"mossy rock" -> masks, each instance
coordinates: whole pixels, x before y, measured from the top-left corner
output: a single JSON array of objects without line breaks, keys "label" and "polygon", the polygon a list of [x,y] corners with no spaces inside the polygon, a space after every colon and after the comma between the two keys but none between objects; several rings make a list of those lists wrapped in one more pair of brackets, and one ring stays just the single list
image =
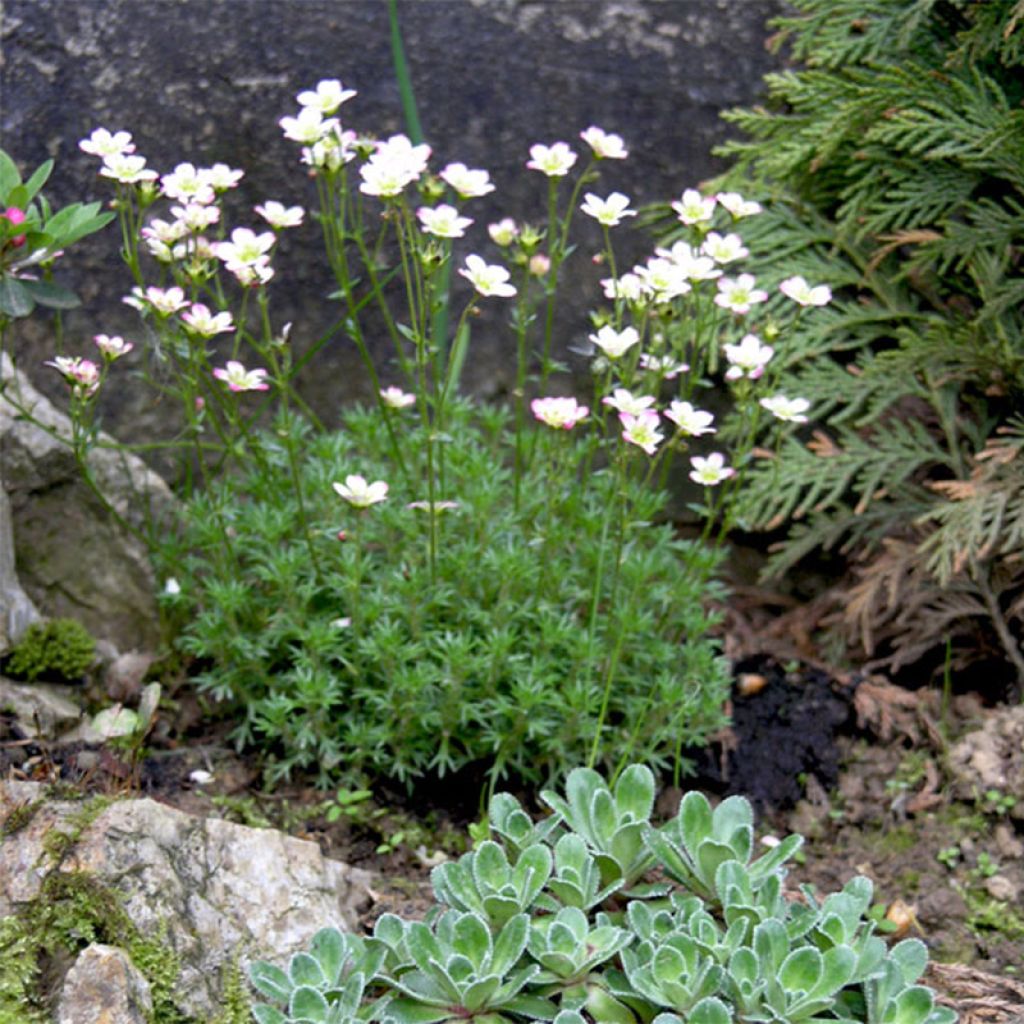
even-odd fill
[{"label": "mossy rock", "polygon": [[95,661],[95,640],[76,619],[59,618],[31,625],[6,659],[4,670],[11,677],[33,682],[41,678],[61,682],[73,682],[83,677]]}]

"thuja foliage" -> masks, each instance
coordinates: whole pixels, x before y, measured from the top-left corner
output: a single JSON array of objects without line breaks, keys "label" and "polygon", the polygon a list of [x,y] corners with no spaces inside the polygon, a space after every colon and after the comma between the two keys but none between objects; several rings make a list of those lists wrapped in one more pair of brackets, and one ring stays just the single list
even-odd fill
[{"label": "thuja foliage", "polygon": [[83,677],[95,659],[95,641],[85,628],[75,619],[59,618],[31,625],[12,650],[5,663],[4,671],[13,677],[33,681],[43,678],[53,681],[73,681]]},{"label": "thuja foliage", "polygon": [[1024,422],[1018,414],[1024,385],[1024,280],[1021,263],[1024,228],[1024,7],[1019,3],[949,0],[793,0],[794,13],[775,20],[777,46],[787,45],[799,66],[767,77],[767,105],[726,115],[743,134],[720,151],[736,160],[727,182],[770,200],[744,236],[759,272],[770,284],[784,255],[787,268],[831,285],[837,298],[814,322],[791,329],[780,365],[785,386],[810,398],[819,429],[786,439],[776,457],[760,463],[743,494],[746,520],[756,527],[789,527],[770,564],[780,575],[813,551],[837,549],[856,559],[857,582],[841,597],[843,626],[868,649],[899,668],[952,639],[955,664],[995,647],[1024,680],[1020,641],[1024,610]]},{"label": "thuja foliage", "polygon": [[873,884],[861,876],[822,900],[809,886],[799,902],[784,897],[785,864],[803,842],[795,835],[756,857],[752,808],[744,798],[730,797],[713,810],[702,793],[687,793],[675,818],[659,828],[651,824],[655,778],[645,766],[633,765],[622,773],[612,790],[597,772],[579,768],[569,774],[564,794],[542,793],[554,815],[535,826],[514,797],[498,793],[490,804],[491,837],[461,858],[433,869],[436,904],[426,922],[410,922],[386,913],[366,938],[324,929],[315,936],[309,951],[293,955],[286,970],[261,961],[250,968],[251,983],[266,1000],[252,1011],[259,1024],[346,1024],[360,1020],[405,1024],[538,1021],[578,1024],[591,1020],[623,1024],[731,1024],[737,1020],[790,1024],[953,1024],[955,1011],[936,1005],[934,993],[918,982],[927,964],[926,946],[916,939],[888,946],[868,916]]},{"label": "thuja foliage", "polygon": [[[254,438],[254,470],[225,478],[190,501],[180,545],[164,553],[181,593],[164,599],[188,613],[183,646],[209,668],[196,679],[201,690],[238,708],[237,740],[270,750],[272,777],[299,767],[333,775],[412,778],[474,766],[538,783],[563,774],[597,749],[611,768],[631,751],[666,768],[674,764],[681,747],[701,743],[724,723],[728,670],[707,637],[712,620],[702,601],[717,588],[708,581],[718,558],[706,544],[677,539],[670,524],[653,522],[663,498],[640,479],[623,479],[594,461],[585,488],[565,468],[586,459],[588,442],[563,430],[536,435],[536,444],[545,446],[521,481],[518,506],[512,499],[506,411],[459,400],[450,410],[445,451],[446,486],[459,498],[439,514],[435,560],[421,538],[425,513],[419,482],[394,479],[388,501],[359,511],[340,501],[330,484],[355,466],[370,481],[395,468],[377,410],[351,411],[337,433],[319,433],[295,417],[281,416],[274,429]],[[426,445],[423,430],[409,424],[402,443],[412,462]],[[624,486],[629,517],[609,525],[605,510]],[[289,482],[289,450],[298,450],[303,511]],[[612,570],[619,531],[624,555]],[[310,527],[305,536],[294,528],[302,514]]]}]

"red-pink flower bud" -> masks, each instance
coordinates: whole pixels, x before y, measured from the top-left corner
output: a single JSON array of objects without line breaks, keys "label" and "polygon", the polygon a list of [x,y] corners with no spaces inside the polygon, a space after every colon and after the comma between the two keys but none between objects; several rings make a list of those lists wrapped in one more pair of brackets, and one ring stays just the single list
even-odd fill
[{"label": "red-pink flower bud", "polygon": [[[7,207],[0,216],[7,220],[11,225],[16,226],[22,224],[26,219],[26,213],[22,210],[16,207]],[[10,240],[12,246],[16,248],[25,244],[26,239],[26,235],[19,235]]]}]

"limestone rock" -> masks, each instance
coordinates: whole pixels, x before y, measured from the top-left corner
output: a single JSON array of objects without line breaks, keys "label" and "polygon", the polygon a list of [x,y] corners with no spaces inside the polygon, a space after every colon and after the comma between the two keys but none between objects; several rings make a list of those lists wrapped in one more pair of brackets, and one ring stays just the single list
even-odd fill
[{"label": "limestone rock", "polygon": [[147,1024],[153,1006],[149,985],[133,964],[125,952],[115,947],[94,943],[83,950],[66,976],[60,998],[56,1024]]},{"label": "limestone rock", "polygon": [[[0,399],[0,460],[3,466],[3,483],[10,501],[18,573],[23,586],[35,603],[52,617],[67,616],[77,619],[96,636],[109,640],[121,649],[156,646],[159,640],[154,581],[146,545],[122,528],[85,484],[70,449],[50,433],[70,437],[70,421],[27,381],[5,355],[0,363],[0,378],[19,405],[28,409],[41,426],[20,415],[12,403]],[[135,456],[97,447],[89,455],[89,466],[97,485],[116,512],[137,529],[143,529],[148,516],[158,523],[171,515],[175,500],[164,481]]]},{"label": "limestone rock", "polygon": [[13,714],[21,731],[27,736],[46,739],[54,739],[76,724],[82,716],[81,707],[72,699],[73,687],[44,683],[16,683],[0,675],[0,712]]},{"label": "limestone rock", "polygon": [[1024,704],[987,713],[982,727],[965,735],[951,750],[949,762],[955,781],[957,795],[964,799],[980,799],[987,790],[995,790],[1004,796],[1015,798],[1016,802],[1009,812],[1011,817],[1024,819]]},{"label": "limestone rock", "polygon": [[[371,874],[323,857],[317,845],[273,830],[253,829],[216,819],[200,819],[146,798],[118,801],[102,809],[65,855],[56,870],[89,872],[119,895],[132,922],[146,934],[165,934],[168,951],[181,961],[178,995],[181,1010],[204,1020],[213,1015],[218,1000],[222,966],[237,955],[243,968],[254,958],[280,962],[306,946],[317,930],[328,925],[352,931],[359,905],[367,900]],[[46,802],[25,826],[6,838],[0,850],[0,917],[37,895],[47,872],[56,868],[42,853],[43,837],[56,828],[64,827],[82,804]],[[42,788],[31,783],[0,783],[0,818],[42,796]]]},{"label": "limestone rock", "polygon": [[15,569],[16,562],[10,502],[0,476],[0,655],[6,652],[14,645],[29,626],[40,618],[38,611],[19,583]]}]

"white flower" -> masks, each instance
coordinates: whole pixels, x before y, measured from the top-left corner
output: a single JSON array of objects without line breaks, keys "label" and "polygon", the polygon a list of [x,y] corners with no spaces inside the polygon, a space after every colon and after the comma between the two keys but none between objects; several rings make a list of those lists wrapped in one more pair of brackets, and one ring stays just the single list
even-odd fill
[{"label": "white flower", "polygon": [[299,112],[297,117],[285,117],[280,119],[279,124],[287,138],[307,146],[312,146],[333,130],[340,127],[336,119],[324,119],[320,110],[312,106],[304,106]]},{"label": "white flower", "polygon": [[302,207],[296,206],[287,208],[280,202],[269,200],[262,204],[254,207],[254,211],[264,219],[271,227],[279,230],[285,228],[298,226],[303,222],[304,212]]},{"label": "white flower", "polygon": [[805,414],[810,406],[809,401],[803,398],[790,399],[781,394],[760,400],[760,405],[782,421],[798,423],[806,423],[808,418]]},{"label": "white flower", "polygon": [[220,220],[221,211],[217,205],[205,205],[198,203],[188,203],[184,207],[178,206],[171,207],[171,213],[186,229],[185,233],[202,231],[216,223]]},{"label": "white flower", "polygon": [[656,257],[649,260],[646,265],[634,268],[642,283],[645,290],[659,303],[666,303],[691,291],[691,287],[682,268],[672,261]]},{"label": "white flower", "polygon": [[527,168],[539,171],[549,177],[558,177],[565,176],[576,162],[577,156],[565,142],[556,142],[550,146],[535,144],[530,149],[531,160],[526,163]]},{"label": "white flower", "polygon": [[265,263],[269,250],[274,246],[275,236],[271,231],[258,234],[247,228],[235,228],[231,234],[231,241],[220,242],[216,247],[216,255],[226,266],[228,270],[234,272],[236,268],[257,266]]},{"label": "white flower", "polygon": [[602,403],[611,407],[620,413],[627,413],[634,416],[638,416],[654,405],[655,396],[634,396],[628,389],[616,388],[611,396],[607,396],[602,399]]},{"label": "white flower", "polygon": [[639,364],[642,368],[655,373],[663,379],[670,380],[689,370],[689,364],[675,361],[671,356],[658,356],[645,353],[640,353]]},{"label": "white flower", "polygon": [[244,171],[230,168],[227,164],[218,162],[210,168],[200,170],[199,174],[205,182],[211,186],[216,192],[222,192],[237,186],[240,181],[244,176]]},{"label": "white flower", "polygon": [[228,265],[227,267],[242,287],[254,287],[266,285],[274,276],[275,272],[270,266],[268,260],[264,260],[257,263],[249,264],[236,264]]},{"label": "white flower", "polygon": [[189,231],[189,227],[181,218],[170,222],[159,219],[154,219],[145,227],[140,232],[143,238],[158,240],[164,244],[171,245],[183,238]]},{"label": "white flower", "polygon": [[593,193],[586,193],[584,202],[580,207],[581,211],[595,219],[604,226],[609,227],[617,226],[624,217],[635,216],[637,211],[629,209],[629,197],[619,192],[612,192],[605,200]]},{"label": "white flower", "polygon": [[343,103],[357,94],[355,90],[344,89],[340,80],[321,80],[313,91],[302,91],[297,96],[297,101],[303,108],[313,108],[323,115],[333,114]]},{"label": "white flower", "polygon": [[471,254],[466,257],[466,267],[458,269],[459,274],[467,278],[479,294],[484,296],[512,297],[517,293],[515,287],[509,283],[509,272],[503,267],[499,265],[488,265],[479,255]]},{"label": "white flower", "polygon": [[605,297],[610,300],[621,299],[631,302],[639,302],[645,296],[645,289],[644,282],[637,273],[626,273],[615,279],[609,278],[600,280]]},{"label": "white flower", "polygon": [[823,306],[829,303],[832,297],[830,288],[824,284],[811,288],[802,276],[794,276],[781,282],[779,288],[782,293],[802,306]]},{"label": "white flower", "polygon": [[654,253],[657,257],[668,260],[678,268],[682,276],[692,281],[699,281],[713,279],[720,277],[722,273],[710,256],[703,255],[684,241],[678,241],[670,248],[657,248]]},{"label": "white flower", "polygon": [[624,159],[628,156],[628,152],[625,148],[622,138],[618,135],[607,133],[597,126],[590,126],[579,135],[591,148],[596,159]]},{"label": "white flower", "polygon": [[684,224],[691,225],[708,222],[712,219],[716,202],[715,198],[702,196],[697,190],[689,189],[684,191],[679,201],[672,202],[671,206],[679,218]]},{"label": "white flower", "polygon": [[405,135],[396,135],[384,142],[378,143],[369,161],[360,168],[361,183],[360,190],[365,194],[388,198],[399,195],[408,185],[417,180],[426,169],[431,151],[429,146],[425,144],[414,146]]},{"label": "white flower", "polygon": [[535,417],[540,421],[553,428],[569,430],[589,415],[588,407],[580,405],[574,397],[546,397],[532,400],[531,409]]},{"label": "white flower", "polygon": [[213,314],[206,305],[199,303],[193,303],[189,309],[181,314],[181,320],[190,328],[191,332],[201,337],[210,338],[217,334],[230,332],[234,330],[234,325],[231,313],[226,311]]},{"label": "white flower", "polygon": [[400,388],[394,386],[381,389],[379,393],[384,403],[388,406],[395,409],[401,409],[415,404],[416,400],[415,395],[403,392]]},{"label": "white flower", "polygon": [[192,163],[179,163],[172,172],[163,176],[160,180],[163,193],[167,197],[187,204],[192,203],[207,205],[215,201],[215,193],[213,187]]},{"label": "white flower", "polygon": [[225,383],[232,392],[240,392],[269,390],[269,384],[266,380],[268,373],[267,369],[259,368],[248,370],[239,361],[229,360],[224,368],[216,368],[212,370],[213,376]]},{"label": "white flower", "polygon": [[702,245],[702,251],[716,262],[720,264],[725,264],[749,255],[749,251],[744,247],[741,237],[733,233],[722,236],[716,232],[710,232]]},{"label": "white flower", "polygon": [[209,784],[214,780],[214,776],[211,772],[200,769],[190,772],[189,777],[190,781],[197,786],[201,786]]},{"label": "white flower", "polygon": [[176,286],[165,289],[152,286],[145,289],[137,286],[132,289],[131,294],[122,300],[126,303],[141,311],[151,308],[160,315],[168,316],[185,308],[188,304],[183,289]]},{"label": "white flower", "polygon": [[735,380],[745,376],[752,380],[760,377],[763,373],[766,365],[774,355],[774,349],[770,346],[762,344],[756,335],[747,333],[738,345],[724,344],[724,351],[730,366],[725,375],[727,380]]},{"label": "white flower", "polygon": [[341,131],[339,125],[335,125],[331,130],[311,146],[303,148],[301,158],[302,162],[312,167],[330,170],[336,170],[356,157],[355,147],[356,135],[354,131]]},{"label": "white flower", "polygon": [[498,222],[488,225],[488,232],[492,240],[500,247],[506,247],[512,244],[520,232],[514,220],[507,217]]},{"label": "white flower", "polygon": [[92,361],[81,357],[55,356],[55,358],[44,363],[58,370],[75,392],[89,398],[98,390],[100,383],[100,368]]},{"label": "white flower", "polygon": [[714,433],[715,429],[711,425],[714,418],[711,413],[697,409],[688,402],[677,400],[673,400],[664,415],[677,425],[681,432],[689,436],[700,436],[707,433]]},{"label": "white flower", "polygon": [[736,219],[761,213],[762,208],[758,202],[746,200],[738,193],[732,192],[723,192],[716,195],[717,202],[730,213]]},{"label": "white flower", "polygon": [[636,415],[624,412],[619,417],[623,427],[622,438],[628,442],[639,447],[649,455],[655,454],[657,447],[664,439],[664,435],[658,430],[659,422],[658,413],[652,409],[647,409]]},{"label": "white flower", "polygon": [[473,223],[472,219],[459,216],[458,211],[455,207],[446,204],[442,204],[435,207],[421,207],[416,211],[424,232],[442,238],[460,238],[464,236],[465,229]]},{"label": "white flower", "polygon": [[626,327],[621,331],[617,331],[610,325],[605,325],[595,334],[589,335],[589,339],[610,359],[617,359],[641,340],[637,331],[634,327]]},{"label": "white flower", "polygon": [[451,163],[442,170],[439,176],[463,198],[476,198],[494,191],[494,186],[490,181],[488,171],[480,169],[470,169],[463,163]]},{"label": "white flower", "polygon": [[726,466],[723,454],[714,452],[705,457],[695,456],[690,459],[693,468],[689,475],[690,479],[699,484],[706,486],[714,486],[734,475],[735,471],[732,467]]},{"label": "white flower", "polygon": [[181,586],[178,580],[173,577],[169,577],[165,582],[163,589],[165,594],[169,596],[178,596],[181,592]]},{"label": "white flower", "polygon": [[356,508],[365,508],[377,503],[382,502],[387,498],[389,487],[387,483],[383,481],[368,483],[362,475],[347,475],[344,484],[335,481],[332,485],[337,494]]},{"label": "white flower", "polygon": [[714,300],[716,304],[737,314],[744,314],[749,312],[751,305],[766,301],[768,297],[766,292],[755,288],[755,278],[749,274],[741,274],[736,279],[722,278],[718,280],[718,293]]},{"label": "white flower", "polygon": [[104,158],[110,156],[134,153],[135,147],[131,141],[132,137],[130,133],[123,131],[112,133],[104,128],[96,128],[89,137],[79,142],[79,148],[88,154]]},{"label": "white flower", "polygon": [[146,159],[139,155],[123,153],[114,153],[103,157],[103,165],[99,171],[100,175],[111,178],[123,184],[131,184],[155,180],[158,176],[157,172],[145,167]]}]

